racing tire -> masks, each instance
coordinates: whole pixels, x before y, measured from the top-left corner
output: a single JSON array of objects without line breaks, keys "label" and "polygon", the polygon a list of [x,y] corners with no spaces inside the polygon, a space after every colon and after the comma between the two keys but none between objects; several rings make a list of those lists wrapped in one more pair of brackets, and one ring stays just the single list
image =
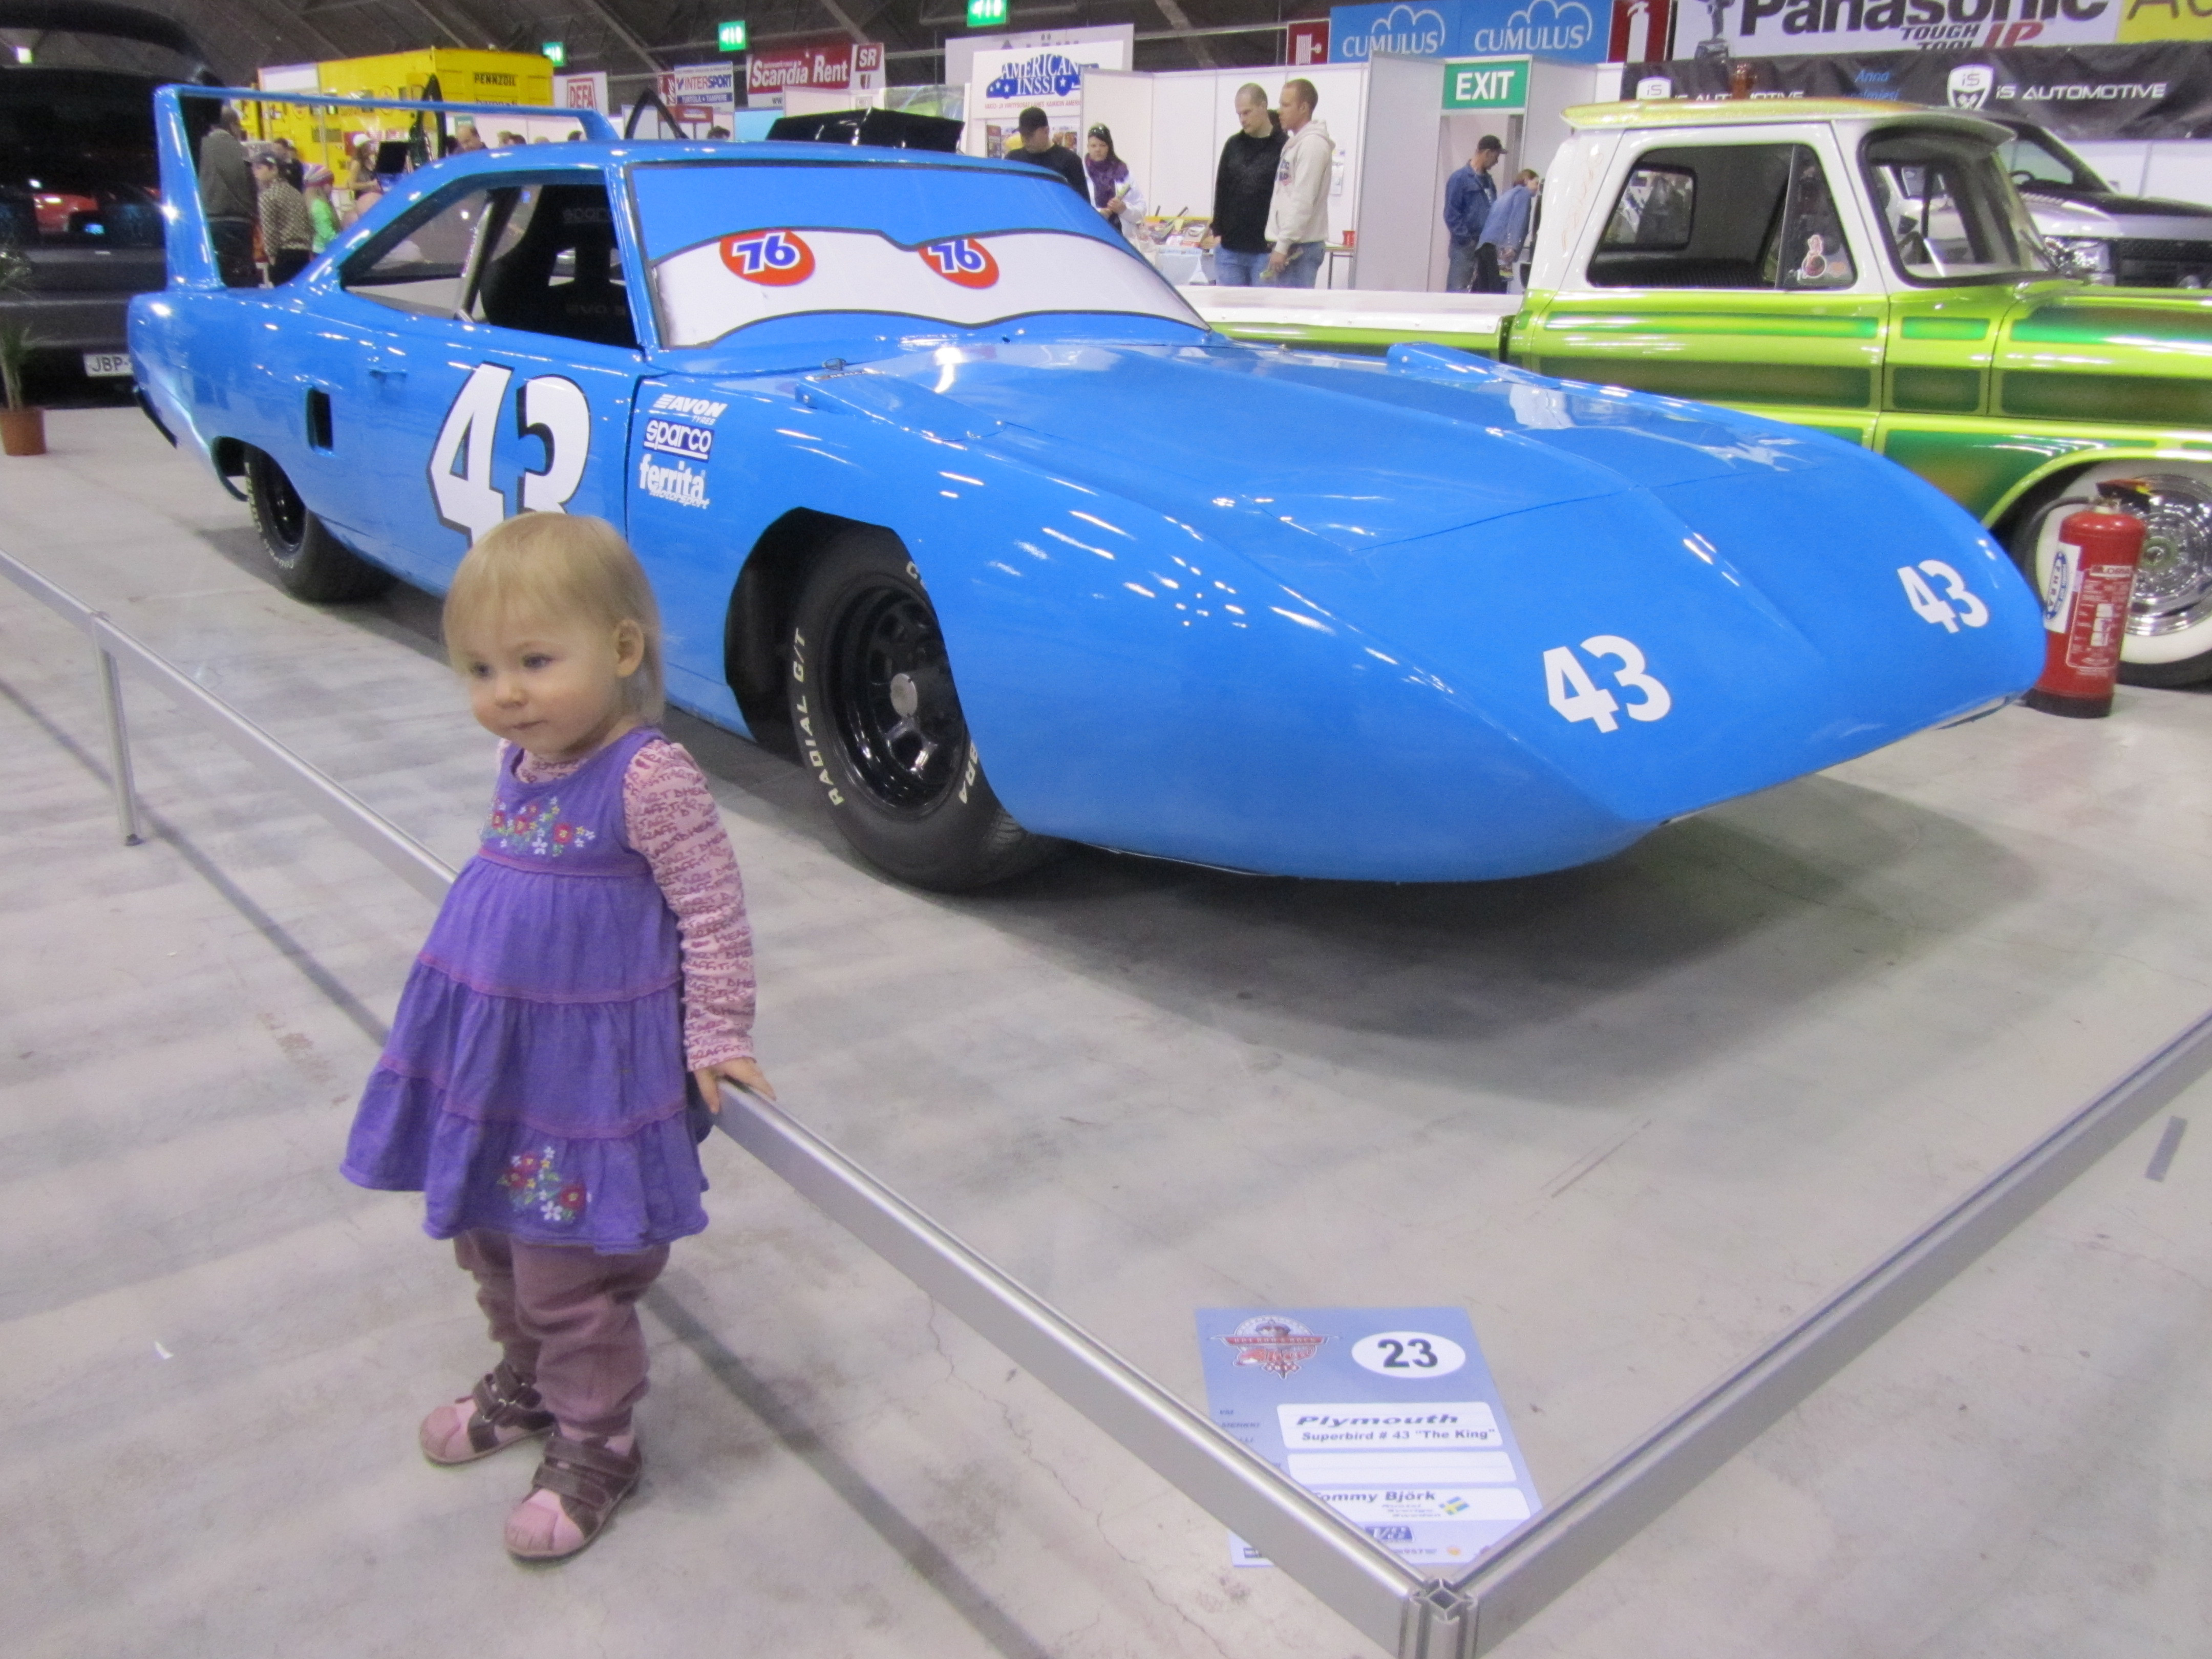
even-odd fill
[{"label": "racing tire", "polygon": [[969,890],[1026,872],[1053,854],[1062,843],[1029,833],[1006,811],[987,779],[961,709],[942,633],[916,568],[896,538],[888,532],[855,528],[838,534],[817,556],[805,573],[788,635],[790,719],[800,759],[824,791],[840,833],[861,857],[900,880],[942,892]]},{"label": "racing tire", "polygon": [[2179,688],[2212,680],[2212,466],[2165,460],[2103,462],[2071,476],[2022,515],[2013,535],[2010,553],[2039,595],[2046,595],[2061,524],[2069,513],[2095,501],[2097,483],[2112,478],[2143,478],[2151,493],[2147,532],[2119,672],[2123,684],[2158,688]]},{"label": "racing tire", "polygon": [[264,452],[249,448],[245,456],[247,496],[256,529],[273,565],[280,585],[295,599],[315,603],[338,603],[370,598],[386,591],[397,580],[392,574],[365,561],[344,546],[317,515],[307,508],[280,465]]}]

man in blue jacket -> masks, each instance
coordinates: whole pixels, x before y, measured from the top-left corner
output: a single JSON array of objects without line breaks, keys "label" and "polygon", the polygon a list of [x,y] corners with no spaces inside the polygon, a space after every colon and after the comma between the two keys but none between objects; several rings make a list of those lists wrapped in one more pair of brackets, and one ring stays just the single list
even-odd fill
[{"label": "man in blue jacket", "polygon": [[1498,293],[1516,291],[1517,265],[1526,254],[1533,223],[1533,211],[1540,185],[1540,177],[1533,169],[1524,169],[1517,175],[1515,184],[1497,201],[1483,228],[1477,246],[1478,264],[1474,291]]},{"label": "man in blue jacket", "polygon": [[1449,176],[1446,186],[1443,220],[1450,240],[1450,263],[1447,283],[1448,291],[1462,292],[1469,289],[1476,270],[1476,246],[1497,197],[1497,187],[1490,171],[1502,155],[1502,146],[1497,137],[1486,135],[1480,139],[1472,159]]}]

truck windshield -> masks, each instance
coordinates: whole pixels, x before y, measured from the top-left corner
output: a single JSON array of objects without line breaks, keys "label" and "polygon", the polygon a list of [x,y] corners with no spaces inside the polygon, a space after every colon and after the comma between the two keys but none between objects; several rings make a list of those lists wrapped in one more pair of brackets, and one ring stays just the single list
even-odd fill
[{"label": "truck windshield", "polygon": [[1960,285],[2051,276],[2054,270],[2028,216],[1990,144],[1968,134],[1932,131],[1890,131],[1872,134],[1864,143],[1862,158],[1871,199],[1886,236],[1893,265],[1907,282],[1923,286]]},{"label": "truck windshield", "polygon": [[1043,169],[880,161],[822,161],[640,165],[632,174],[664,345],[677,349],[708,346],[744,331],[802,331],[823,318],[875,316],[975,327],[1048,313],[1133,316],[1204,328],[1176,291],[1101,222],[1086,200]]}]

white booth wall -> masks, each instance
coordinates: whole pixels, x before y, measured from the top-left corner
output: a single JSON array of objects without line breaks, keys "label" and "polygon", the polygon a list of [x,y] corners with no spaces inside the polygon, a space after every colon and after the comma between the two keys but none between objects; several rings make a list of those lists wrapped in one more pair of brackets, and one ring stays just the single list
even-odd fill
[{"label": "white booth wall", "polygon": [[1480,137],[1493,134],[1503,141],[1505,152],[1492,172],[1502,191],[1524,167],[1548,175],[1553,157],[1570,135],[1564,112],[1575,105],[1609,100],[1617,87],[1620,67],[1531,61],[1523,109],[1446,110],[1443,106],[1444,64],[1438,59],[1379,54],[1371,58],[1359,200],[1362,204],[1352,285],[1365,289],[1438,292],[1445,286],[1450,243],[1442,219],[1447,180],[1470,157]]},{"label": "white booth wall", "polygon": [[[1084,75],[1082,129],[1103,122],[1114,134],[1116,153],[1127,163],[1152,213],[1211,215],[1217,165],[1225,141],[1238,127],[1234,105],[1237,88],[1254,81],[1267,89],[1272,108],[1290,72],[1279,67],[1261,71],[1251,69],[1151,73],[1093,70]],[[1336,148],[1329,204],[1330,242],[1337,243],[1360,222],[1359,159],[1367,112],[1368,71],[1364,64],[1307,66],[1296,73],[1312,82],[1319,96],[1316,117],[1327,127]]]}]

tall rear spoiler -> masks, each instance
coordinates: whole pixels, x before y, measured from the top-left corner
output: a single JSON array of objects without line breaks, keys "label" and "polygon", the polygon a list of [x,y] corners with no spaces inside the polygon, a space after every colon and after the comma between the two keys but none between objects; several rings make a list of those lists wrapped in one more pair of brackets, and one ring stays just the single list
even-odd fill
[{"label": "tall rear spoiler", "polygon": [[617,136],[610,122],[595,110],[469,102],[408,100],[181,84],[161,86],[155,93],[156,132],[170,282],[173,286],[222,287],[198,194],[197,168],[181,103],[186,98],[219,102],[277,104],[331,108],[556,118],[577,120],[588,141],[615,142]]}]

